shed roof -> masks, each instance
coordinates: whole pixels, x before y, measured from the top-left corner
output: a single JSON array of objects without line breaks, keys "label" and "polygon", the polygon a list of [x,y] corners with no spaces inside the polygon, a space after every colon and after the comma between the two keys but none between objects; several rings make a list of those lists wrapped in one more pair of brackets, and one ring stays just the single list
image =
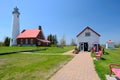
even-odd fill
[{"label": "shed roof", "polygon": [[77,37],[83,33],[86,29],[89,29],[93,32],[99,36],[101,35],[99,34],[88,26],[78,34]]}]

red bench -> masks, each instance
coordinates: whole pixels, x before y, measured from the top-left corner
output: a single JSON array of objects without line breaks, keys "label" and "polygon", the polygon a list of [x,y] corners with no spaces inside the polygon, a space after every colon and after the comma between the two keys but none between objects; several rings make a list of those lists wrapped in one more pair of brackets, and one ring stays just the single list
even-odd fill
[{"label": "red bench", "polygon": [[102,53],[102,51],[98,51],[98,53],[94,53],[94,57],[96,57],[96,59],[101,59]]},{"label": "red bench", "polygon": [[120,64],[110,64],[109,68],[110,66],[110,76],[111,76],[113,72],[120,80]]}]

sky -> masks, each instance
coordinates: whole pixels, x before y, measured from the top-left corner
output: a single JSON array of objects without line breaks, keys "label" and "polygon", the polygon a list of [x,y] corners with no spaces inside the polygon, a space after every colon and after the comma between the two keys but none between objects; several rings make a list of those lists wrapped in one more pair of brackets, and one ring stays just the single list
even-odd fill
[{"label": "sky", "polygon": [[46,37],[50,34],[56,35],[59,41],[63,36],[64,36],[68,44],[70,43],[72,38],[76,40],[77,40],[76,35],[80,33],[82,30],[88,26],[92,28],[94,30],[101,35],[100,39],[100,43],[103,44],[105,44],[107,40],[112,40],[116,43],[120,43],[120,0],[0,0],[0,41],[4,41],[4,38],[7,37],[11,37],[12,27],[12,13],[13,9],[17,6],[19,8],[20,16],[20,31],[22,31],[24,29],[33,29],[38,28],[39,25],[41,25],[45,36]]}]

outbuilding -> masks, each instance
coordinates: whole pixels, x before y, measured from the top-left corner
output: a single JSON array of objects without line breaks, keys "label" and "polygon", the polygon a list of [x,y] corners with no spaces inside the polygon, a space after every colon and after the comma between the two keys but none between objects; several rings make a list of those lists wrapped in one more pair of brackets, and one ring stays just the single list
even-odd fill
[{"label": "outbuilding", "polygon": [[100,39],[100,34],[99,34],[95,31],[89,27],[88,26],[80,32],[77,36],[77,48],[81,51],[90,51],[94,46],[95,52],[98,52],[100,49],[100,41],[99,37]]},{"label": "outbuilding", "polygon": [[114,41],[112,40],[108,40],[106,43],[106,49],[114,49],[115,48]]}]

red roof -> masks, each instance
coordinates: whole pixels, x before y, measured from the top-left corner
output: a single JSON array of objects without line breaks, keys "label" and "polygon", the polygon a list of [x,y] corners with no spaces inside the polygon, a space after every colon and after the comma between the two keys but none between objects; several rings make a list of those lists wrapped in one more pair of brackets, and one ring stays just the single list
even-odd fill
[{"label": "red roof", "polygon": [[114,41],[110,40],[108,40],[107,43],[114,43]]},{"label": "red roof", "polygon": [[40,31],[41,30],[35,29],[31,29],[33,30],[24,30],[19,34],[17,38],[36,38],[38,35]]},{"label": "red roof", "polygon": [[89,27],[88,26],[78,34],[77,37],[83,33],[86,29],[89,29],[99,36],[101,35],[99,34]]}]

